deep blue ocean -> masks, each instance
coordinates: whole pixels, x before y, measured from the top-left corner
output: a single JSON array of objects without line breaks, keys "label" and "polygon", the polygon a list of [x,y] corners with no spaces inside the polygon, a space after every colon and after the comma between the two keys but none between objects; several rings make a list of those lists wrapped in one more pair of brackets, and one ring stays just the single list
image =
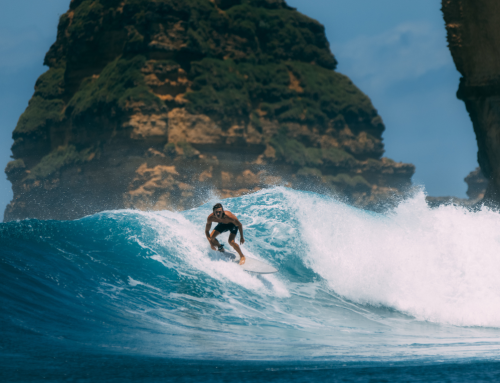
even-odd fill
[{"label": "deep blue ocean", "polygon": [[259,276],[244,272],[235,264],[211,259],[203,228],[216,198],[197,208],[181,212],[108,211],[73,221],[49,221],[27,220],[0,224],[0,382],[34,382],[358,382],[500,382],[500,214],[484,208],[476,213],[451,205],[429,210],[421,191],[383,214],[356,209],[328,196],[278,187],[221,202],[244,223],[246,242],[242,248],[246,254],[279,268],[278,274]]}]

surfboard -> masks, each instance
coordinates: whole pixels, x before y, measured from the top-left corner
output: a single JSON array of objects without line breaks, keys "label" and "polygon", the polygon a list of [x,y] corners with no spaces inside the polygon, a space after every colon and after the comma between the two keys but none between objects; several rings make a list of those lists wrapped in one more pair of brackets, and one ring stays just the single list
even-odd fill
[{"label": "surfboard", "polygon": [[[246,256],[245,257],[245,262],[243,265],[239,265],[242,269],[248,272],[258,274],[270,274],[278,272],[278,270],[272,266],[266,263],[256,259]],[[216,260],[221,260],[225,261],[232,262],[239,264],[240,258],[239,254],[228,251],[221,252],[212,250],[210,250],[210,255],[211,259]]]}]

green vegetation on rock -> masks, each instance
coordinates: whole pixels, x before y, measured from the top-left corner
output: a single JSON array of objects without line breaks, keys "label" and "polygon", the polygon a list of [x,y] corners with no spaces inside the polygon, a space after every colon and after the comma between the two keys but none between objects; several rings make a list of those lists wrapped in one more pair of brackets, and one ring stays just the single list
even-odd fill
[{"label": "green vegetation on rock", "polygon": [[34,96],[30,101],[26,110],[21,116],[13,134],[14,139],[18,138],[21,135],[40,133],[40,128],[46,127],[49,122],[59,122],[63,117],[62,113],[64,106],[64,101],[57,99],[45,99],[39,96]]},{"label": "green vegetation on rock", "polygon": [[10,174],[16,171],[23,170],[25,169],[25,164],[23,160],[22,159],[18,159],[16,160],[10,161],[7,165],[5,169],[5,173],[8,174]]},{"label": "green vegetation on rock", "polygon": [[[363,121],[368,125],[373,123],[371,120],[377,116],[377,113],[368,97],[355,86],[349,78],[339,73],[317,66],[302,62],[295,62],[288,64],[289,70],[296,76],[303,90],[300,96],[300,101],[304,102],[304,107],[314,107],[314,115],[318,116],[322,115],[329,119],[333,119],[341,115],[347,120],[352,117]],[[308,100],[310,104],[306,104],[303,100]],[[382,134],[383,127],[381,125],[380,132]]]},{"label": "green vegetation on rock", "polygon": [[[337,63],[330,50],[322,25],[288,6],[281,0],[125,0],[74,0],[71,4],[71,12],[61,17],[57,41],[47,55],[46,64],[53,67],[39,79],[40,88],[35,95],[49,100],[63,93],[65,69],[71,70],[80,62],[104,67],[99,74],[83,78],[65,98],[69,100],[65,115],[72,118],[92,112],[114,111],[114,105],[123,110],[140,102],[144,107],[160,108],[163,104],[144,83],[144,74],[139,70],[155,51],[162,55],[167,51],[177,65],[192,56],[189,77],[193,80],[192,91],[187,94],[189,112],[207,114],[217,120],[226,128],[235,122],[247,122],[256,108],[260,108],[268,119],[283,123],[295,122],[325,127],[328,119],[355,108],[357,115],[373,117],[374,111],[368,99],[345,77],[332,71]],[[27,120],[20,123],[18,131],[34,131],[56,116],[64,107],[61,102],[42,105],[34,101],[32,110],[27,110]],[[111,42],[123,46],[122,54],[106,64],[100,56],[109,49],[100,46]],[[292,88],[290,75],[298,78],[302,92]],[[38,111],[45,108],[50,116],[39,118]],[[120,28],[123,32],[121,41],[108,40],[117,38]]]},{"label": "green vegetation on rock", "polygon": [[307,147],[302,143],[295,139],[287,137],[287,129],[282,129],[276,137],[272,138],[269,142],[276,151],[276,159],[284,161],[292,165],[303,167],[317,167],[322,165],[337,166],[348,166],[356,163],[354,157],[341,149],[335,148],[324,149]]},{"label": "green vegetation on rock", "polygon": [[229,19],[229,28],[230,32],[248,39],[247,43],[254,53],[248,56],[245,61],[255,60],[254,64],[264,64],[281,60],[298,60],[308,62],[314,62],[318,65],[330,69],[335,69],[337,63],[329,49],[329,45],[324,32],[324,27],[316,21],[286,6],[284,2],[258,1],[229,2],[235,4],[241,3],[228,9],[226,14]]},{"label": "green vegetation on rock", "polygon": [[35,85],[35,94],[33,95],[46,99],[56,99],[61,98],[64,91],[64,75],[65,67],[61,68],[52,68],[50,69],[39,77]]},{"label": "green vegetation on rock", "polygon": [[65,106],[64,101],[60,98],[63,92],[63,86],[64,68],[52,69],[52,68],[40,76],[36,83],[34,95],[30,101],[27,108],[20,118],[13,134],[14,139],[18,138],[22,135],[27,135],[40,133],[40,129],[45,127],[52,122],[58,122],[62,120],[63,116],[62,112]]},{"label": "green vegetation on rock", "polygon": [[[266,114],[266,118],[284,123],[293,122],[318,126],[326,130],[328,120],[342,117],[360,120],[381,134],[384,126],[376,119],[377,115],[368,97],[352,84],[346,76],[318,66],[301,62],[290,62],[279,64],[253,65],[246,63],[238,64],[231,60],[219,60],[207,58],[192,64],[190,75],[193,79],[192,92],[186,94],[186,98],[192,103],[187,106],[191,112],[206,114],[229,125],[231,121],[248,119],[253,108],[258,107]],[[294,87],[291,83],[293,77],[299,82]]]},{"label": "green vegetation on rock", "polygon": [[60,147],[54,150],[50,153],[42,158],[40,162],[32,169],[26,179],[31,180],[44,179],[52,175],[63,168],[64,166],[78,164],[82,164],[90,161],[95,157],[96,149],[92,147],[78,151],[74,145],[67,145],[69,146]]},{"label": "green vegetation on rock", "polygon": [[144,81],[144,76],[140,70],[144,65],[146,58],[143,56],[136,56],[131,59],[117,59],[106,66],[97,78],[88,78],[81,85],[79,90],[70,101],[68,105],[68,111],[71,111],[72,115],[76,116],[93,111],[95,112],[104,106],[115,105],[122,109],[126,109],[130,105],[136,103],[140,103],[147,107],[160,108],[161,102],[154,94],[150,92]]},{"label": "green vegetation on rock", "polygon": [[330,69],[335,69],[337,63],[329,48],[323,25],[287,6],[284,1],[264,0],[229,1],[194,0],[73,0],[71,4],[72,16],[61,15],[59,27],[58,41],[51,48],[46,58],[46,63],[56,67],[58,62],[66,60],[66,50],[61,45],[74,47],[80,45],[81,49],[72,49],[70,61],[86,60],[88,52],[85,47],[85,42],[91,42],[94,48],[98,48],[100,43],[99,38],[108,31],[120,28],[128,29],[127,41],[123,41],[126,50],[144,53],[149,50],[163,50],[161,44],[148,45],[148,39],[158,34],[171,22],[181,21],[183,29],[178,38],[183,51],[199,57],[230,58],[238,62],[246,62],[254,64],[276,63],[285,60],[295,60],[309,62]]},{"label": "green vegetation on rock", "polygon": [[80,1],[80,4],[75,8],[71,23],[68,28],[68,33],[75,38],[79,38],[80,39],[84,37],[88,34],[92,34],[96,32],[96,26],[102,17],[104,8],[100,1],[90,0]]},{"label": "green vegetation on rock", "polygon": [[354,164],[356,161],[354,157],[350,154],[341,149],[337,148],[322,149],[322,158],[325,164],[337,166],[348,164]]}]

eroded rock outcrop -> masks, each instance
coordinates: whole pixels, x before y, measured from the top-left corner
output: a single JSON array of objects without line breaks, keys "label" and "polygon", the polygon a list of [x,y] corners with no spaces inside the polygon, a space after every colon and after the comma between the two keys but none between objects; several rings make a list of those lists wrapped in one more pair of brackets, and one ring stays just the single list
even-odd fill
[{"label": "eroded rock outcrop", "polygon": [[500,201],[500,2],[493,0],[442,0],[442,9],[447,29],[449,47],[457,68],[462,76],[457,94],[458,98],[464,101],[472,121],[478,144],[478,162],[485,177],[489,180],[488,185],[484,198],[485,202],[497,205]]},{"label": "eroded rock outcrop", "polygon": [[438,197],[427,196],[426,200],[429,206],[435,208],[444,205],[454,205],[466,207],[470,209],[476,209],[482,206],[484,197],[488,184],[488,179],[483,174],[480,168],[478,166],[474,171],[470,172],[464,179],[468,186],[467,193],[468,199],[459,198],[450,196]]},{"label": "eroded rock outcrop", "polygon": [[474,202],[477,202],[483,199],[487,189],[488,185],[488,180],[483,174],[479,167],[473,171],[466,176],[464,180],[467,184],[468,188],[466,193],[470,200]]},{"label": "eroded rock outcrop", "polygon": [[329,48],[322,25],[291,8],[281,0],[72,0],[69,11],[61,17],[56,41],[44,59],[49,70],[38,79],[33,97],[14,131],[13,161],[8,164],[6,173],[13,186],[14,198],[5,213],[5,219],[40,218],[72,219],[106,209],[128,208],[149,209],[184,209],[201,203],[214,191],[224,197],[240,195],[274,184],[336,192],[361,206],[369,206],[409,185],[415,168],[383,157],[382,133],[385,126],[369,100],[345,75],[335,72],[336,61]]}]

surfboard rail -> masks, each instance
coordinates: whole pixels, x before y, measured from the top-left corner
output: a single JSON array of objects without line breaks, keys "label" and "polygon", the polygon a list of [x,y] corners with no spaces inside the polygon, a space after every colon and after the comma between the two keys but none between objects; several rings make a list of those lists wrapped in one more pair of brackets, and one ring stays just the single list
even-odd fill
[{"label": "surfboard rail", "polygon": [[[278,269],[264,262],[251,257],[245,255],[245,262],[243,265],[239,265],[242,269],[250,273],[259,274],[272,274],[278,272]],[[215,260],[222,260],[239,264],[240,258],[239,254],[228,251],[218,251],[210,250],[211,258]]]}]

